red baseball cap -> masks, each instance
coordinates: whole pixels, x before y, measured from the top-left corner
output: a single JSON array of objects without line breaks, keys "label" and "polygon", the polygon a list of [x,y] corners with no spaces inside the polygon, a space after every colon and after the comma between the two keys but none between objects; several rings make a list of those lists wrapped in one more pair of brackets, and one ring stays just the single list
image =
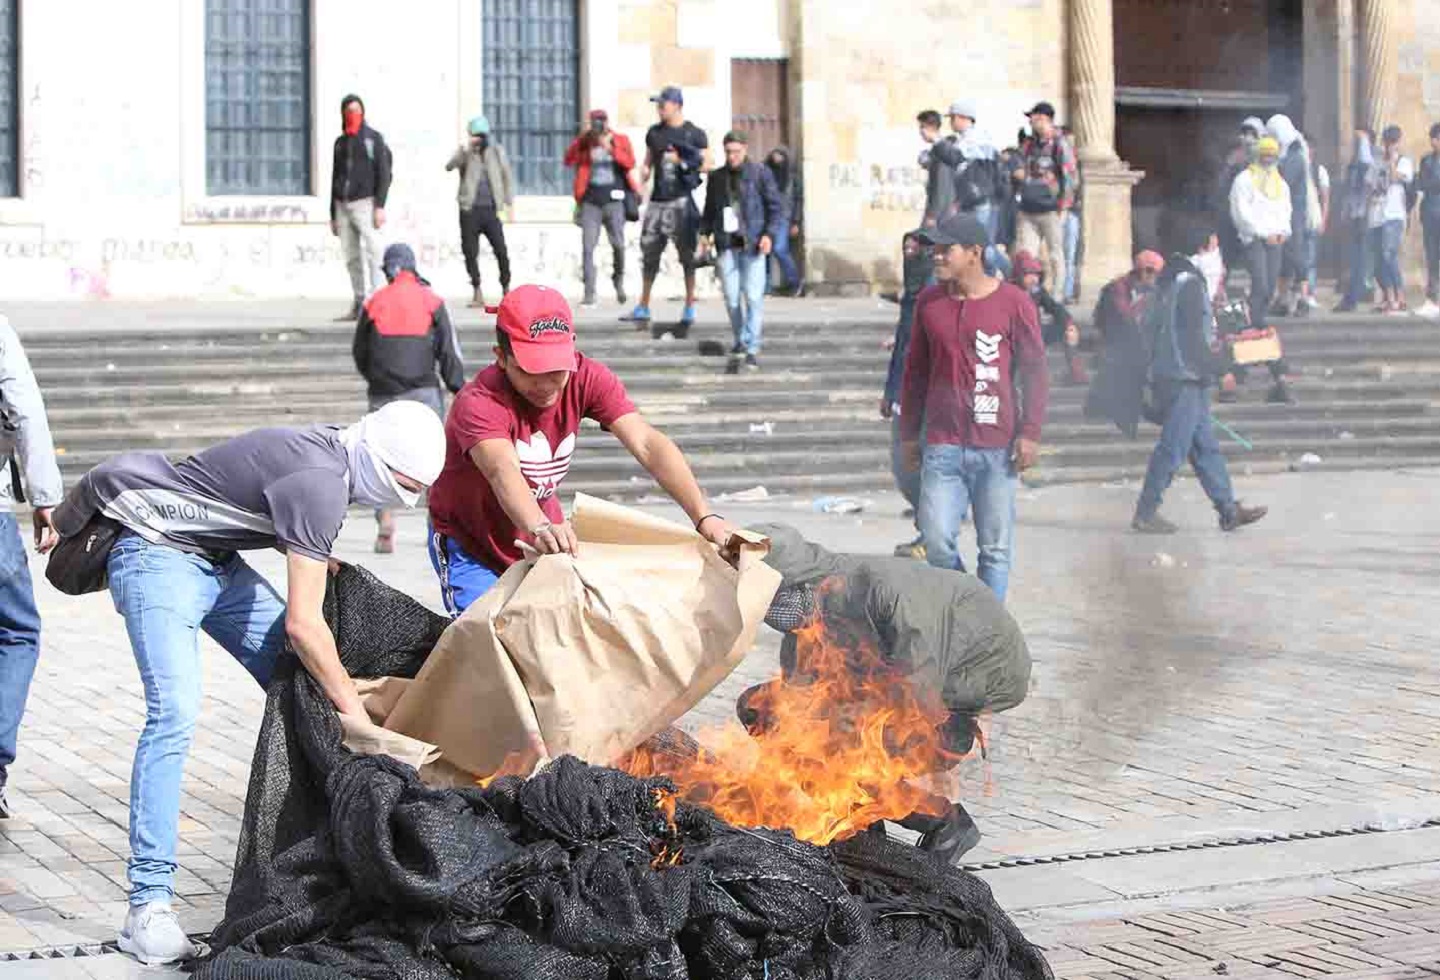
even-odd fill
[{"label": "red baseball cap", "polygon": [[497,314],[497,327],[509,337],[515,359],[524,371],[534,374],[576,370],[577,364],[572,311],[566,299],[556,290],[540,285],[522,285],[511,291],[497,307],[487,307],[487,312]]}]

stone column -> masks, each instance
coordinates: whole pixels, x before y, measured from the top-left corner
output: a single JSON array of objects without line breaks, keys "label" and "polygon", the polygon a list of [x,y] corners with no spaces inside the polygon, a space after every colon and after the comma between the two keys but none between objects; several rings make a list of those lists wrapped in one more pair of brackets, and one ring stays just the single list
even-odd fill
[{"label": "stone column", "polygon": [[1069,0],[1069,36],[1068,40],[1070,91],[1069,116],[1083,173],[1085,258],[1080,285],[1088,303],[1105,283],[1130,267],[1132,260],[1131,191],[1144,174],[1130,169],[1117,155],[1115,147],[1115,115],[1114,29],[1112,0]]},{"label": "stone column", "polygon": [[1361,103],[1357,108],[1357,118],[1365,121],[1378,134],[1394,120],[1391,114],[1395,108],[1396,74],[1396,40],[1394,36],[1392,5],[1396,0],[1357,0],[1357,12],[1360,19],[1362,72]]}]

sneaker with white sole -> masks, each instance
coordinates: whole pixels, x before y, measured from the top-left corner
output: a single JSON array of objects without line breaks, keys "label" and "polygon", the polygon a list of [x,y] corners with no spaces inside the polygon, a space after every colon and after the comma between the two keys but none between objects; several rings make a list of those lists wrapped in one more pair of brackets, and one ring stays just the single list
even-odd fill
[{"label": "sneaker with white sole", "polygon": [[1415,311],[1416,315],[1423,318],[1434,319],[1440,319],[1440,307],[1434,300],[1427,300],[1424,304]]},{"label": "sneaker with white sole", "polygon": [[141,906],[131,906],[118,938],[118,947],[145,965],[163,965],[193,959],[197,954],[197,949],[186,935],[170,903],[165,901],[153,901]]}]

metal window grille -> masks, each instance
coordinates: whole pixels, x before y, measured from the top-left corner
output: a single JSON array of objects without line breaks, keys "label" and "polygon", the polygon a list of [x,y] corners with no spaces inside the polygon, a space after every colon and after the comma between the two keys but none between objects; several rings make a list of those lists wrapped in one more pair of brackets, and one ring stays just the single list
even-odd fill
[{"label": "metal window grille", "polygon": [[306,195],[311,192],[311,128],[309,0],[206,0],[206,152],[207,192],[212,195]]},{"label": "metal window grille", "polygon": [[18,33],[18,0],[0,0],[0,197],[16,197],[19,192],[19,110],[18,67],[19,56]]},{"label": "metal window grille", "polygon": [[495,140],[505,147],[515,173],[517,194],[566,195],[570,189],[562,159],[579,123],[579,27],[578,0],[483,0],[483,101]]}]

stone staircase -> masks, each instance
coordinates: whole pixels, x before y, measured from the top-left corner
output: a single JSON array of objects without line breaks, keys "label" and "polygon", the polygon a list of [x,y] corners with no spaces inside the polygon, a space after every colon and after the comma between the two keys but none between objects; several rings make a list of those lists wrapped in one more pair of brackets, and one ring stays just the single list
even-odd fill
[{"label": "stone staircase", "polygon": [[[762,373],[727,377],[723,359],[699,355],[696,340],[727,342],[728,330],[719,321],[703,322],[687,341],[653,341],[607,314],[583,317],[578,329],[584,350],[617,370],[642,410],[683,446],[707,491],[717,494],[763,486],[772,494],[864,493],[889,490],[889,429],[877,413],[896,307],[871,302],[809,300],[771,303]],[[147,447],[181,455],[257,425],[354,420],[364,409],[364,395],[349,356],[351,327],[308,314],[251,319],[239,304],[188,329],[182,315],[159,326],[106,322],[100,311],[63,329],[32,331],[13,313],[44,391],[68,483],[110,453]],[[1261,402],[1268,379],[1259,371],[1239,404],[1217,406],[1216,415],[1251,445],[1223,438],[1226,452],[1248,473],[1294,468],[1305,453],[1320,457],[1317,468],[1376,468],[1440,463],[1440,325],[1415,319],[1326,317],[1282,324],[1288,357],[1300,373],[1293,386],[1300,404],[1282,407]],[[1028,477],[1032,484],[1128,479],[1142,475],[1155,430],[1146,428],[1135,442],[1081,416],[1084,389],[1055,385],[1041,466]],[[566,483],[568,490],[631,498],[657,491],[649,479],[612,438],[587,429]],[[493,334],[476,314],[457,315],[471,371],[487,360]]]}]

